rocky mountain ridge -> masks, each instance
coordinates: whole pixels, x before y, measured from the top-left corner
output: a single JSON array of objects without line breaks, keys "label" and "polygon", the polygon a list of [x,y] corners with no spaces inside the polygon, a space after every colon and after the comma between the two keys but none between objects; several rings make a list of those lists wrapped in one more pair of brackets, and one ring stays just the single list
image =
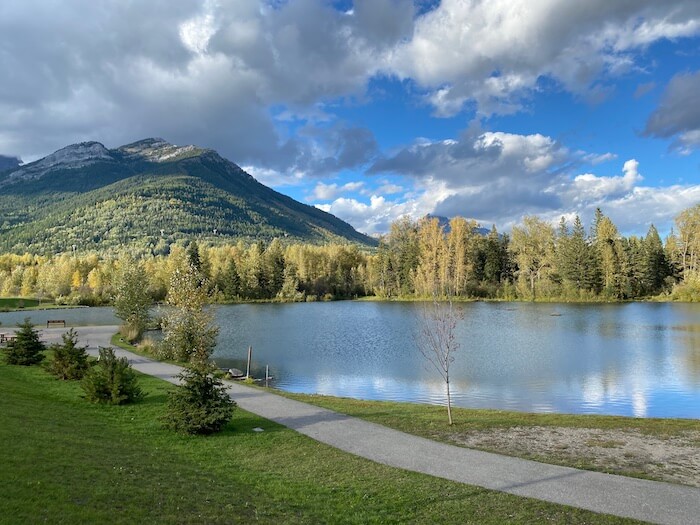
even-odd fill
[{"label": "rocky mountain ridge", "polygon": [[356,231],[351,226],[332,215],[297,201],[260,183],[238,166],[213,150],[191,145],[177,146],[158,138],[149,138],[113,149],[93,141],[67,146],[37,161],[0,173],[0,251],[57,252],[74,245],[79,249],[97,250],[127,246],[134,246],[156,253],[167,253],[170,244],[194,239],[213,243],[234,242],[238,240],[267,242],[276,236],[302,242],[321,243],[331,241],[375,245],[376,241]]}]

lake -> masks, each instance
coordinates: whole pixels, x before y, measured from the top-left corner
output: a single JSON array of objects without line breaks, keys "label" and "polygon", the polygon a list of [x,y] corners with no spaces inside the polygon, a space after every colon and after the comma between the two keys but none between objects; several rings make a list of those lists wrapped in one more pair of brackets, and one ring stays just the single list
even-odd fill
[{"label": "lake", "polygon": [[[700,305],[667,303],[592,304],[463,303],[464,318],[456,330],[461,344],[451,368],[453,402],[456,406],[507,409],[536,412],[611,414],[644,417],[675,417],[700,418]],[[287,391],[375,399],[444,404],[444,383],[418,350],[414,335],[422,306],[417,303],[333,302],[289,304],[248,304],[216,307],[217,321],[221,330],[214,358],[220,366],[234,366],[244,370],[248,345],[252,346],[255,376],[262,377],[267,363],[276,387]],[[109,308],[0,314],[0,322],[7,326],[29,314],[39,324],[50,318],[64,318],[71,324],[111,324],[116,322]]]}]

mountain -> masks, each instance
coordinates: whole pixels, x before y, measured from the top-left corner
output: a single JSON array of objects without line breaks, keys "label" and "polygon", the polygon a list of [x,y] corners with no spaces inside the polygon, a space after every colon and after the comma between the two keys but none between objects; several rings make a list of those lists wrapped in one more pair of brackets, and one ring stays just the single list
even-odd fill
[{"label": "mountain", "polygon": [[[440,226],[446,234],[451,231],[450,218],[444,216],[428,214],[424,217],[427,219],[437,219]],[[490,233],[489,229],[481,227],[476,227],[473,231],[478,234],[482,236],[486,236]]]},{"label": "mountain", "polygon": [[318,243],[333,241],[375,245],[376,241],[358,232],[351,226],[332,215],[283,195],[260,183],[234,163],[223,158],[215,151],[194,146],[179,147],[160,139],[151,138],[109,150],[98,142],[85,142],[68,146],[40,160],[0,172],[0,252],[52,253],[72,250],[108,249],[125,246],[154,253],[166,253],[171,243],[194,238],[214,243],[257,240],[268,241],[276,237],[285,237],[291,240]]}]

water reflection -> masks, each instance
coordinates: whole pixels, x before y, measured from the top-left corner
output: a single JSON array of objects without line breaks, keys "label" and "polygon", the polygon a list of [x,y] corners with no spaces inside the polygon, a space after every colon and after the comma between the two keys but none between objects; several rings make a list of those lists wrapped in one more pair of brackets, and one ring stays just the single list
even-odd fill
[{"label": "water reflection", "polygon": [[[473,303],[464,305],[465,317],[457,329],[462,344],[452,368],[454,401],[456,405],[549,412],[596,413],[662,417],[700,417],[700,330],[687,321],[699,319],[700,305],[650,304],[600,305],[562,305]],[[435,372],[427,369],[413,337],[418,305],[395,303],[318,303],[289,305],[241,305],[218,308],[221,331],[217,357],[242,357],[249,343],[254,346],[254,359],[262,365],[269,364],[280,388],[298,392],[312,392],[349,397],[443,403],[444,386]]]}]

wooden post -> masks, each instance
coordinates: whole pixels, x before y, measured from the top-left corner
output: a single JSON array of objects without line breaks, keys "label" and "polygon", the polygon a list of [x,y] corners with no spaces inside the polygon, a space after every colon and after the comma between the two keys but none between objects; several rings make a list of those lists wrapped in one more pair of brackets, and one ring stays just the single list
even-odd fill
[{"label": "wooden post", "polygon": [[266,388],[268,386],[269,372],[269,365],[266,365],[265,380],[265,384]]},{"label": "wooden post", "polygon": [[250,376],[250,370],[252,355],[252,346],[249,346],[248,351],[247,363],[246,378],[247,380]]}]

